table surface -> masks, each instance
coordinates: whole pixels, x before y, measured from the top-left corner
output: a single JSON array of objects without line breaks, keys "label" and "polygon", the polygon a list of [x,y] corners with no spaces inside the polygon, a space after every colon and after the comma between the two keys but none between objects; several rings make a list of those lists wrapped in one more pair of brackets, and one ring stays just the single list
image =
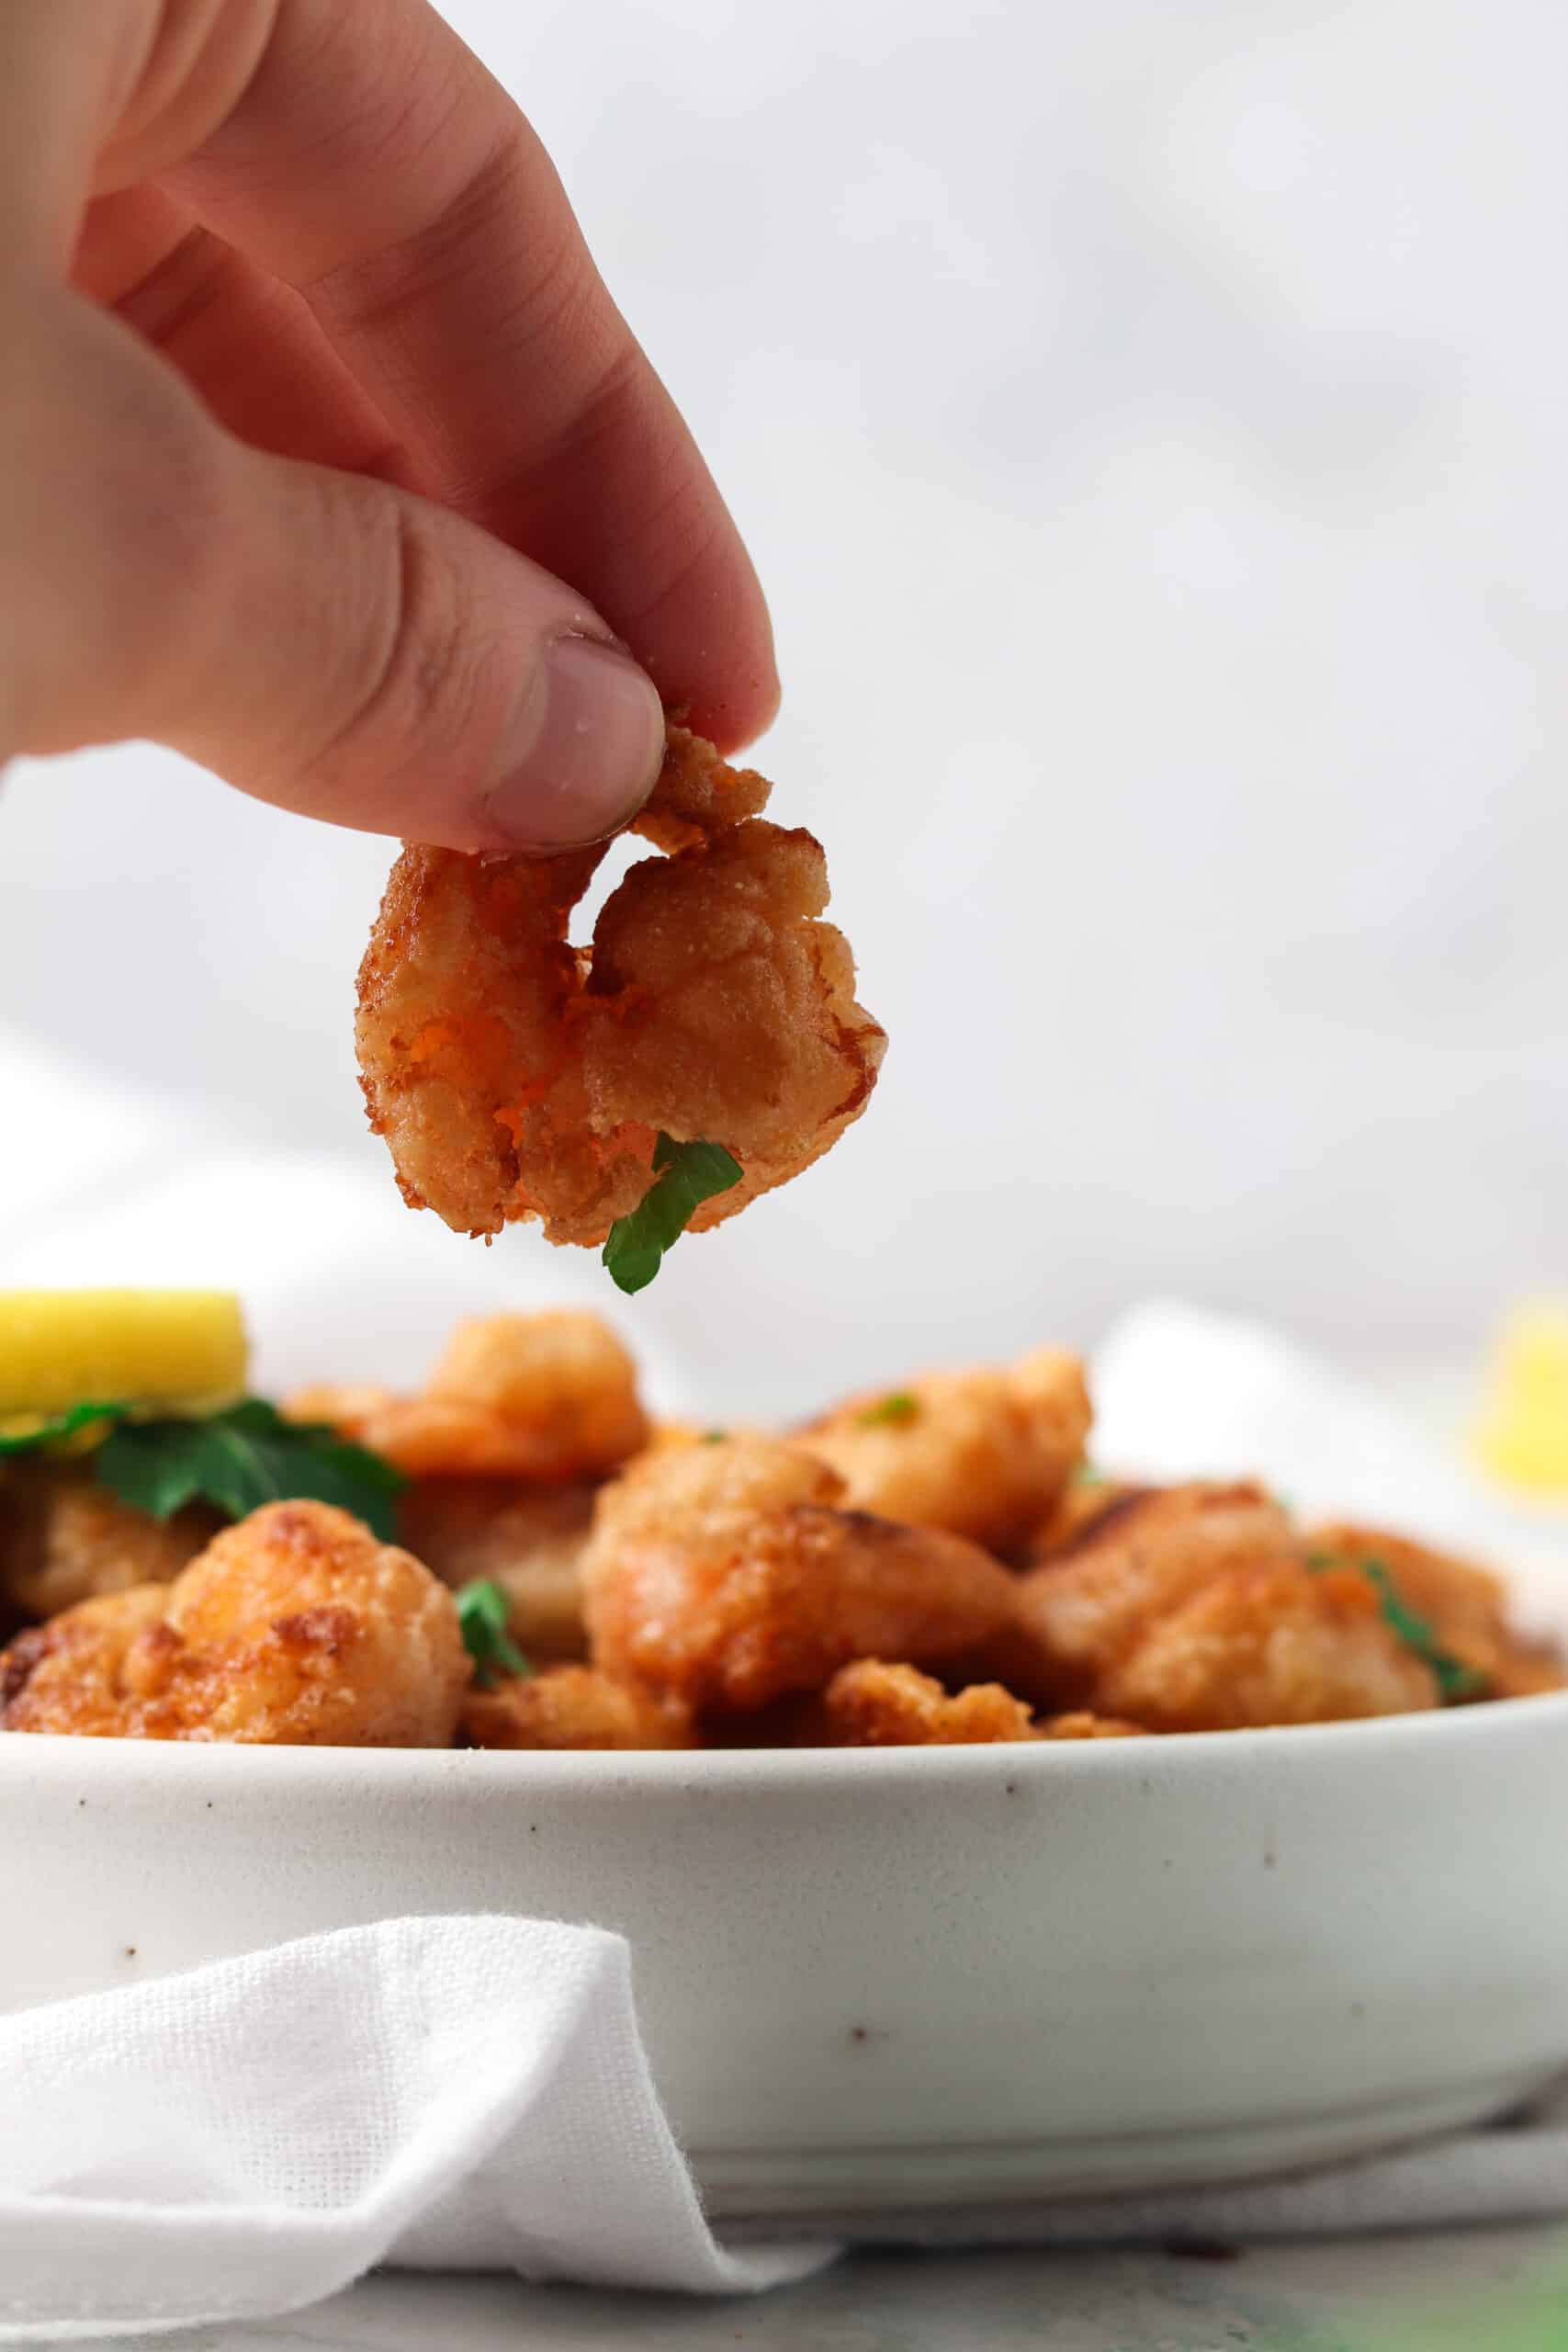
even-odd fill
[{"label": "table surface", "polygon": [[[1143,2252],[1000,2252],[859,2255],[800,2285],[761,2297],[712,2301],[528,2286],[513,2278],[384,2273],[288,2320],[157,2336],[163,2352],[1363,2352],[1385,2324],[1526,2287],[1544,2274],[1565,2279],[1562,2335],[1539,2336],[1539,2352],[1568,2344],[1568,2233],[1556,2225],[1256,2246],[1223,2261]],[[1483,2316],[1442,2342],[1481,2352],[1490,2335]]]}]

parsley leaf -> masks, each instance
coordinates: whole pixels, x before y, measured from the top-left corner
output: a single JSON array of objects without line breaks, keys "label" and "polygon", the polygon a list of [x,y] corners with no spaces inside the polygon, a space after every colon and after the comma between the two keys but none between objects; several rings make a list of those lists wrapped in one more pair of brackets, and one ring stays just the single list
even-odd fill
[{"label": "parsley leaf", "polygon": [[894,1392],[875,1400],[856,1415],[858,1426],[868,1428],[907,1424],[918,1418],[919,1410],[919,1398],[911,1392]]},{"label": "parsley leaf", "polygon": [[1359,1564],[1378,1594],[1382,1613],[1389,1625],[1431,1669],[1444,1703],[1480,1695],[1486,1686],[1486,1677],[1461,1662],[1442,1646],[1431,1623],[1406,1607],[1388,1568],[1377,1559],[1365,1558]]},{"label": "parsley leaf", "polygon": [[400,1473],[378,1455],[342,1439],[329,1427],[290,1422],[262,1398],[248,1397],[225,1411],[199,1419],[167,1419],[120,1423],[91,1457],[96,1476],[126,1502],[163,1520],[194,1499],[207,1500],[237,1520],[275,1500],[313,1499],[335,1505],[361,1519],[383,1541],[396,1540],[395,1498],[406,1482]]},{"label": "parsley leaf", "polygon": [[476,1687],[486,1690],[492,1686],[497,1668],[510,1675],[527,1676],[532,1670],[527,1660],[511,1641],[507,1631],[509,1610],[506,1592],[495,1579],[477,1579],[460,1588],[456,1599],[462,1636],[473,1662]]},{"label": "parsley leaf", "polygon": [[637,1209],[615,1221],[604,1249],[602,1261],[619,1288],[630,1295],[653,1281],[665,1253],[685,1229],[697,1207],[709,1198],[739,1183],[743,1171],[739,1163],[722,1146],[704,1141],[677,1142],[660,1131],[651,1159],[655,1180]]},{"label": "parsley leaf", "polygon": [[0,1435],[0,1457],[59,1442],[98,1420],[120,1420],[130,1409],[124,1403],[85,1402],[40,1420],[38,1426],[20,1434]]},{"label": "parsley leaf", "polygon": [[1386,1564],[1367,1556],[1352,1563],[1327,1552],[1314,1551],[1307,1555],[1306,1566],[1315,1574],[1344,1566],[1357,1566],[1377,1593],[1382,1614],[1391,1629],[1432,1672],[1444,1704],[1483,1696],[1488,1687],[1486,1675],[1464,1664],[1442,1645],[1431,1623],[1407,1607]]}]

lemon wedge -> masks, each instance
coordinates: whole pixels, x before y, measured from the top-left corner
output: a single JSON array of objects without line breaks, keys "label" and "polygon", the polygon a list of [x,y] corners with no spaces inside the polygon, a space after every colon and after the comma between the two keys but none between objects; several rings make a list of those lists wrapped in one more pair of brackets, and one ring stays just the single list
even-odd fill
[{"label": "lemon wedge", "polygon": [[0,1292],[0,1420],[12,1425],[31,1417],[51,1417],[85,1401],[130,1404],[141,1408],[191,1413],[220,1409],[245,1392],[248,1350],[239,1301],[231,1293],[193,1290],[85,1289]]},{"label": "lemon wedge", "polygon": [[1541,1301],[1520,1308],[1506,1322],[1495,1345],[1486,1400],[1473,1442],[1480,1460],[1493,1475],[1506,1485],[1541,1496],[1568,1498],[1568,1301]]}]

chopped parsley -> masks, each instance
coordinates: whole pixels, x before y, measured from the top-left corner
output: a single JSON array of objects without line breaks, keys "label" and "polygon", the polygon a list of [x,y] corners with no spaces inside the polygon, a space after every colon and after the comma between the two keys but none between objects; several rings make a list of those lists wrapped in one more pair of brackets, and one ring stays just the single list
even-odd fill
[{"label": "chopped parsley", "polygon": [[357,1517],[385,1542],[396,1536],[395,1499],[406,1481],[389,1462],[323,1426],[288,1421],[261,1397],[248,1397],[223,1411],[203,1418],[120,1421],[90,1457],[96,1477],[126,1502],[162,1521],[196,1499],[214,1505],[236,1520],[274,1500],[312,1499],[337,1506]]},{"label": "chopped parsley", "polygon": [[527,1676],[532,1670],[527,1660],[511,1641],[508,1632],[509,1605],[504,1589],[493,1579],[477,1579],[462,1587],[456,1598],[462,1639],[474,1663],[474,1681],[481,1690],[492,1687],[497,1670],[513,1676]]},{"label": "chopped parsley", "polygon": [[919,1398],[912,1393],[906,1391],[891,1393],[874,1401],[861,1411],[856,1418],[860,1427],[895,1426],[907,1424],[918,1418],[919,1411]]},{"label": "chopped parsley", "polygon": [[653,1281],[666,1251],[675,1243],[702,1203],[740,1182],[743,1171],[739,1163],[723,1146],[700,1140],[678,1142],[660,1131],[651,1160],[655,1180],[637,1208],[614,1222],[601,1260],[620,1290],[631,1295]]},{"label": "chopped parsley", "polygon": [[1071,1477],[1071,1484],[1075,1488],[1083,1489],[1101,1488],[1109,1485],[1110,1480],[1106,1473],[1097,1467],[1092,1462],[1085,1459],[1075,1465]]}]

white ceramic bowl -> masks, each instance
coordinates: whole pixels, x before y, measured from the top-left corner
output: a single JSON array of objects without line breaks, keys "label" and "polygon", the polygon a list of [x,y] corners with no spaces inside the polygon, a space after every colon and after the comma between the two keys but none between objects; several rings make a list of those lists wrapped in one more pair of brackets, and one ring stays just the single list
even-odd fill
[{"label": "white ceramic bowl", "polygon": [[592,1921],[626,1932],[655,2074],[716,2215],[785,2215],[1209,2182],[1353,2154],[1482,2117],[1528,2092],[1568,2060],[1568,1694],[1364,1724],[1093,1744],[891,1751],[607,1756],[332,1751],[0,1737],[0,2009],[127,1982],[310,1931],[400,1914],[491,1909]]}]

